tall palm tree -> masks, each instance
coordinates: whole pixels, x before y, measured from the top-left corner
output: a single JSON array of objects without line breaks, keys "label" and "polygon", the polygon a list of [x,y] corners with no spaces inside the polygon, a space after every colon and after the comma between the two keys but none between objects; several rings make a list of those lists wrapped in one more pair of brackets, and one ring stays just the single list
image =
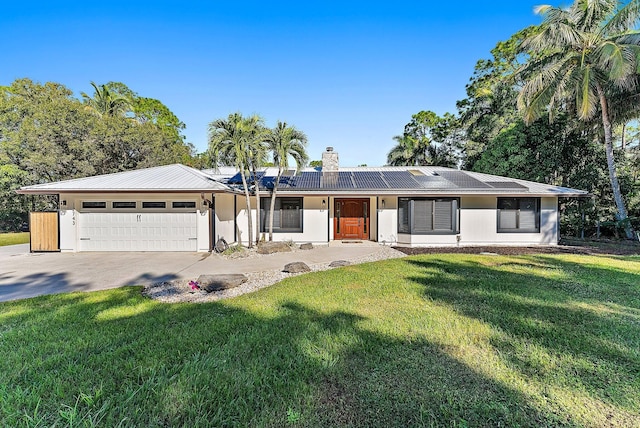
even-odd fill
[{"label": "tall palm tree", "polygon": [[275,127],[267,134],[266,139],[270,153],[272,154],[274,164],[278,170],[271,196],[270,204],[269,227],[269,241],[273,241],[273,220],[278,187],[283,171],[289,167],[289,158],[292,157],[296,165],[296,172],[306,165],[309,158],[306,151],[307,137],[304,132],[300,131],[293,126],[290,126],[285,122],[278,121]]},{"label": "tall palm tree", "polygon": [[253,247],[253,228],[250,199],[250,192],[246,177],[250,174],[251,164],[251,153],[250,148],[254,141],[257,126],[261,124],[261,120],[258,116],[243,117],[241,113],[232,113],[225,119],[217,119],[209,124],[209,154],[215,165],[223,164],[235,166],[240,173],[245,194],[248,226],[248,248]]},{"label": "tall palm tree", "polygon": [[265,128],[263,119],[256,114],[245,119],[245,129],[247,133],[247,150],[249,166],[255,191],[256,209],[256,245],[260,240],[261,211],[260,206],[261,193],[260,190],[260,177],[257,171],[265,164],[267,156],[267,146],[265,141],[269,131]]},{"label": "tall palm tree", "polygon": [[567,8],[557,8],[546,5],[535,10],[544,17],[539,32],[524,40],[521,46],[524,52],[529,54],[530,58],[518,72],[525,82],[518,97],[518,106],[528,124],[547,113],[551,116],[559,108],[572,109],[574,104],[579,120],[588,121],[600,115],[610,180],[617,209],[618,220],[624,223],[628,239],[633,237],[633,232],[627,218],[627,212],[621,192],[614,161],[611,104],[614,100],[612,94],[637,92],[638,83],[637,74],[640,51],[640,33],[634,29],[640,21],[640,0],[632,0],[625,3],[615,0],[576,0]]},{"label": "tall palm tree", "polygon": [[93,82],[90,82],[94,89],[93,97],[81,91],[82,98],[88,109],[93,111],[100,116],[123,116],[128,112],[132,110],[132,103],[130,99],[111,90],[105,85],[97,85]]}]

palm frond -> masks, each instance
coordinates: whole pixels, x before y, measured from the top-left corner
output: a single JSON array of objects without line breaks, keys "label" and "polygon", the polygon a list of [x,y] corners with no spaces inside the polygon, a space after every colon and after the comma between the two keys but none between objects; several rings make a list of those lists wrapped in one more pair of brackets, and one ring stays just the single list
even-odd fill
[{"label": "palm frond", "polygon": [[620,8],[614,12],[608,21],[602,26],[604,34],[618,34],[627,32],[628,30],[637,28],[640,17],[640,0],[630,0]]}]

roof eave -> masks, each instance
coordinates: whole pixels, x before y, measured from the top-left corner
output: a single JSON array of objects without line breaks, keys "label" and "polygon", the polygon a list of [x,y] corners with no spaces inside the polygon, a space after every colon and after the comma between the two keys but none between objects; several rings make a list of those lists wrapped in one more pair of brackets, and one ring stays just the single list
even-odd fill
[{"label": "roof eave", "polygon": [[228,192],[228,189],[214,189],[208,188],[210,189],[19,189],[15,192],[19,194],[38,195],[74,194],[103,193],[204,193],[223,193]]}]

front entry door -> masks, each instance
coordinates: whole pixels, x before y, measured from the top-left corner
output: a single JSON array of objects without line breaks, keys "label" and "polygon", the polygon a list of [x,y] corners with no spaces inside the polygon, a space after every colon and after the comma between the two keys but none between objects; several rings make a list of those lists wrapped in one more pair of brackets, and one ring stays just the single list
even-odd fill
[{"label": "front entry door", "polygon": [[334,239],[338,240],[347,239],[369,239],[369,199],[336,199],[334,209]]}]

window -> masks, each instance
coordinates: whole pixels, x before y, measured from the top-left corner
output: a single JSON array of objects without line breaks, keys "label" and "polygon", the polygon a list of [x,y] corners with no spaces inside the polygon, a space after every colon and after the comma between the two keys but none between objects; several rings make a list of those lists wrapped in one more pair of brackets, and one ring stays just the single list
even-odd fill
[{"label": "window", "polygon": [[455,234],[459,232],[458,221],[458,212],[459,200],[455,198],[399,198],[398,203],[398,233],[417,234]]},{"label": "window", "polygon": [[166,208],[166,202],[162,201],[163,202],[158,202],[154,201],[152,202],[142,202],[142,208],[149,209],[150,209],[157,208],[155,209],[162,208]]},{"label": "window", "polygon": [[113,202],[112,203],[112,208],[115,209],[135,209],[137,205],[135,201],[115,201]]},{"label": "window", "polygon": [[177,209],[186,209],[184,208],[195,209],[196,207],[196,203],[192,201],[176,201],[172,202],[172,208]]},{"label": "window", "polygon": [[83,201],[82,204],[82,208],[87,209],[102,209],[106,208],[106,202],[90,201]]},{"label": "window", "polygon": [[[303,198],[280,198],[276,198],[273,221],[273,233],[281,232],[298,233],[303,233],[302,223],[303,205]],[[269,232],[269,222],[271,198],[261,198],[261,232]]]},{"label": "window", "polygon": [[498,233],[540,233],[540,198],[498,198],[497,207],[498,222],[497,229]]}]

